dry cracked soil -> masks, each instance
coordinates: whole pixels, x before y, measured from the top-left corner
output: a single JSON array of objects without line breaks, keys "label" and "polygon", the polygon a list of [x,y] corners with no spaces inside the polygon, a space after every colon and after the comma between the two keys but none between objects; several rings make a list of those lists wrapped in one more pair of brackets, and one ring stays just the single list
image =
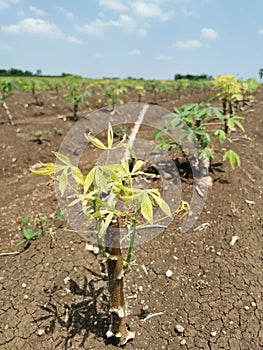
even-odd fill
[{"label": "dry cracked soil", "polygon": [[[263,348],[262,251],[262,211],[263,89],[256,92],[254,101],[239,112],[244,118],[245,133],[235,132],[229,136],[228,145],[240,154],[241,166],[233,171],[227,163],[221,164],[222,150],[218,145],[217,154],[211,174],[213,185],[209,190],[202,213],[191,229],[184,233],[180,232],[179,224],[175,219],[165,231],[153,240],[135,248],[133,263],[125,278],[125,291],[129,314],[127,319],[129,326],[136,334],[136,338],[125,346],[127,350],[195,349],[210,350],[258,350]],[[1,350],[116,349],[115,344],[104,337],[109,323],[109,308],[104,265],[93,252],[87,250],[87,241],[73,232],[64,220],[59,220],[54,215],[58,206],[52,185],[48,184],[47,178],[38,177],[30,173],[29,168],[40,160],[44,162],[53,161],[51,150],[57,150],[68,130],[75,124],[63,117],[68,113],[63,106],[63,100],[47,92],[42,97],[45,105],[38,107],[29,102],[31,97],[24,92],[10,96],[9,103],[16,125],[8,125],[4,112],[0,111],[1,168],[0,173],[0,209],[0,346]],[[30,215],[32,225],[37,216],[47,217],[49,229],[24,249],[15,246],[23,237],[21,230],[21,218]],[[208,97],[210,92],[192,94],[168,102],[161,98],[159,104],[168,110],[173,106],[192,101],[202,101]],[[192,179],[180,170],[184,200],[189,199],[193,189]],[[42,143],[35,141],[32,131],[45,130]],[[56,232],[56,243],[49,235]],[[83,117],[87,112],[83,109],[79,112]],[[234,235],[239,238],[232,244]],[[19,254],[8,254],[18,250]]]}]

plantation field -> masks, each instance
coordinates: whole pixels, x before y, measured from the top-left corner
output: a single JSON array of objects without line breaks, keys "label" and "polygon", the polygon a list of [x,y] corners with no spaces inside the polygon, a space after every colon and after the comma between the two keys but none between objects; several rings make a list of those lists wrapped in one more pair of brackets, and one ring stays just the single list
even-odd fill
[{"label": "plantation field", "polygon": [[[212,161],[210,175],[214,183],[209,189],[203,210],[192,228],[183,234],[179,229],[180,223],[176,218],[163,233],[143,245],[135,247],[132,266],[125,277],[125,290],[129,313],[127,321],[137,337],[126,345],[127,350],[195,349],[210,350],[258,350],[263,347],[262,243],[263,219],[262,215],[263,195],[262,167],[263,139],[263,91],[260,86],[254,93],[254,100],[245,104],[237,114],[243,116],[244,133],[237,129],[228,134],[225,145],[214,144],[215,157]],[[0,106],[1,187],[0,206],[0,348],[4,350],[105,349],[111,350],[116,348],[110,339],[104,338],[109,322],[108,296],[105,287],[105,267],[96,254],[88,249],[86,240],[76,234],[61,216],[52,183],[47,178],[34,175],[28,169],[40,161],[44,163],[54,161],[51,151],[57,151],[67,133],[77,122],[72,119],[74,103],[66,98],[67,90],[57,86],[47,89],[38,89],[33,96],[31,89],[13,90],[6,100],[14,121],[14,126],[9,125],[4,109]],[[206,101],[214,92],[209,84],[201,86],[189,86],[172,91],[159,90],[157,95],[153,90],[143,91],[141,102],[171,110],[186,103]],[[109,119],[115,119],[110,107],[105,107],[110,96],[93,86],[91,95],[87,97],[88,107],[80,97],[77,115],[81,119],[97,108],[105,108],[105,131]],[[180,152],[176,151],[178,170],[181,176],[182,199],[190,202],[193,189],[193,180]],[[25,224],[33,230],[43,228],[44,232],[26,245],[16,246],[24,237],[21,230],[23,217]],[[221,162],[226,147],[230,147],[240,156],[241,166],[231,169],[229,162]],[[120,94],[123,102],[138,102],[140,89],[128,87],[126,93]],[[87,167],[95,160],[92,152],[87,155]],[[221,108],[220,99],[215,99],[212,104]],[[77,140],[74,151],[78,152],[79,146]],[[28,214],[30,218],[29,223],[25,223]]]}]

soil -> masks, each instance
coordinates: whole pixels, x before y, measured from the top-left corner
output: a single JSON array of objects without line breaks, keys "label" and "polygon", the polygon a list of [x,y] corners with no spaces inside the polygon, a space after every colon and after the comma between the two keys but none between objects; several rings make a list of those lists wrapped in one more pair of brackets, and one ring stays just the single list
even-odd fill
[{"label": "soil", "polygon": [[[210,189],[202,212],[194,226],[186,233],[180,232],[178,220],[174,220],[164,232],[153,240],[135,248],[133,263],[125,278],[125,290],[129,315],[127,320],[130,328],[136,333],[136,338],[125,346],[127,350],[195,349],[210,350],[258,350],[263,347],[262,252],[262,210],[263,92],[260,88],[255,94],[255,100],[237,113],[245,117],[244,121],[245,133],[236,131],[229,136],[228,145],[240,155],[242,166],[232,170],[229,165],[221,162],[222,149],[218,146],[211,174],[213,185]],[[116,349],[114,342],[105,336],[109,323],[109,307],[104,266],[98,256],[87,249],[87,241],[73,232],[64,220],[60,221],[54,214],[59,209],[53,188],[46,178],[31,174],[28,168],[40,161],[44,162],[55,161],[51,151],[57,151],[63,139],[75,122],[66,118],[70,112],[62,96],[49,91],[40,96],[44,106],[37,106],[29,93],[20,92],[12,95],[7,101],[16,125],[9,125],[4,110],[0,111],[1,168],[0,183],[1,192],[0,203],[1,212],[0,225],[0,348],[4,350],[105,349]],[[21,219],[30,214],[32,229],[37,215],[46,216],[48,220],[46,232],[24,248],[15,246],[23,237],[21,230]],[[186,102],[205,101],[212,92],[193,90],[182,96],[166,101],[165,96],[158,97],[158,104],[169,110]],[[184,199],[188,201],[192,192],[192,179],[180,168]],[[44,131],[41,141],[32,134],[37,131]],[[83,105],[79,111],[80,118],[88,114]],[[136,101],[136,95],[129,94],[125,101]],[[152,95],[145,95],[143,101],[152,102]],[[234,236],[239,236],[235,244],[229,244]],[[3,254],[17,251],[21,253],[12,255]]]}]

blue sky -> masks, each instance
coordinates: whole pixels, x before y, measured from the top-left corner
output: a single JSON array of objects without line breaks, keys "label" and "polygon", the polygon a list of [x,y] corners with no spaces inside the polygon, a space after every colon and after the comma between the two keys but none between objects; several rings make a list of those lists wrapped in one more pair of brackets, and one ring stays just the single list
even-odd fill
[{"label": "blue sky", "polygon": [[206,74],[216,76],[220,74],[236,74],[241,79],[257,77],[259,68],[263,68],[263,0],[137,0],[133,1],[125,0],[61,0],[45,1],[23,0],[0,0],[0,69],[17,68],[34,72],[39,68],[45,74],[71,73],[93,78],[114,77],[125,78],[129,76],[148,79],[173,79],[175,73]]}]

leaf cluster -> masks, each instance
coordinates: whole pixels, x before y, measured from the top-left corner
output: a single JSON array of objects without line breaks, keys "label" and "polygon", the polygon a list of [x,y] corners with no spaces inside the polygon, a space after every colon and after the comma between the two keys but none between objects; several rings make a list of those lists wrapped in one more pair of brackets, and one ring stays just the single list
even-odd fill
[{"label": "leaf cluster", "polygon": [[[135,160],[132,167],[127,159],[122,159],[119,163],[100,165],[95,165],[87,174],[83,174],[80,169],[72,164],[69,158],[65,155],[53,152],[59,162],[45,164],[41,163],[42,167],[37,170],[31,170],[34,174],[43,175],[55,176],[59,186],[60,193],[63,196],[69,186],[69,176],[73,179],[78,187],[75,191],[75,197],[68,206],[70,208],[77,204],[81,204],[83,212],[86,216],[88,223],[95,221],[100,223],[98,234],[100,238],[105,234],[107,228],[111,223],[114,217],[130,219],[133,214],[139,210],[141,214],[149,223],[153,223],[153,209],[155,204],[163,211],[166,216],[171,216],[171,212],[168,206],[161,196],[158,190],[154,189],[143,189],[134,187],[134,177],[139,176],[150,176],[150,174],[145,174],[142,170],[144,163],[142,160]],[[109,124],[107,140],[107,146],[95,137],[90,134],[86,135],[89,142],[94,146],[108,152],[117,148],[126,148],[128,147],[124,139],[115,145],[113,142],[113,130],[111,125]],[[110,203],[102,199],[104,194],[113,193],[113,199]],[[117,203],[123,203],[123,210],[117,209]],[[129,152],[134,152],[130,148]]]},{"label": "leaf cluster", "polygon": [[[174,107],[174,112],[168,114],[164,117],[165,121],[161,128],[154,133],[155,140],[158,142],[156,148],[160,148],[169,151],[178,148],[184,150],[185,139],[199,149],[199,158],[205,157],[209,159],[214,159],[212,140],[213,138],[217,138],[221,144],[226,140],[226,132],[219,126],[223,126],[225,122],[227,122],[229,129],[232,130],[237,127],[244,131],[243,126],[240,121],[242,117],[225,115],[216,107],[211,106],[210,102],[214,96],[210,100],[206,102],[185,104],[180,107]],[[236,164],[240,165],[240,160],[237,154],[233,151],[232,151],[222,158],[224,160],[229,159],[232,167]],[[174,139],[171,135],[174,135],[173,130],[177,128],[180,130],[178,137]]]}]

